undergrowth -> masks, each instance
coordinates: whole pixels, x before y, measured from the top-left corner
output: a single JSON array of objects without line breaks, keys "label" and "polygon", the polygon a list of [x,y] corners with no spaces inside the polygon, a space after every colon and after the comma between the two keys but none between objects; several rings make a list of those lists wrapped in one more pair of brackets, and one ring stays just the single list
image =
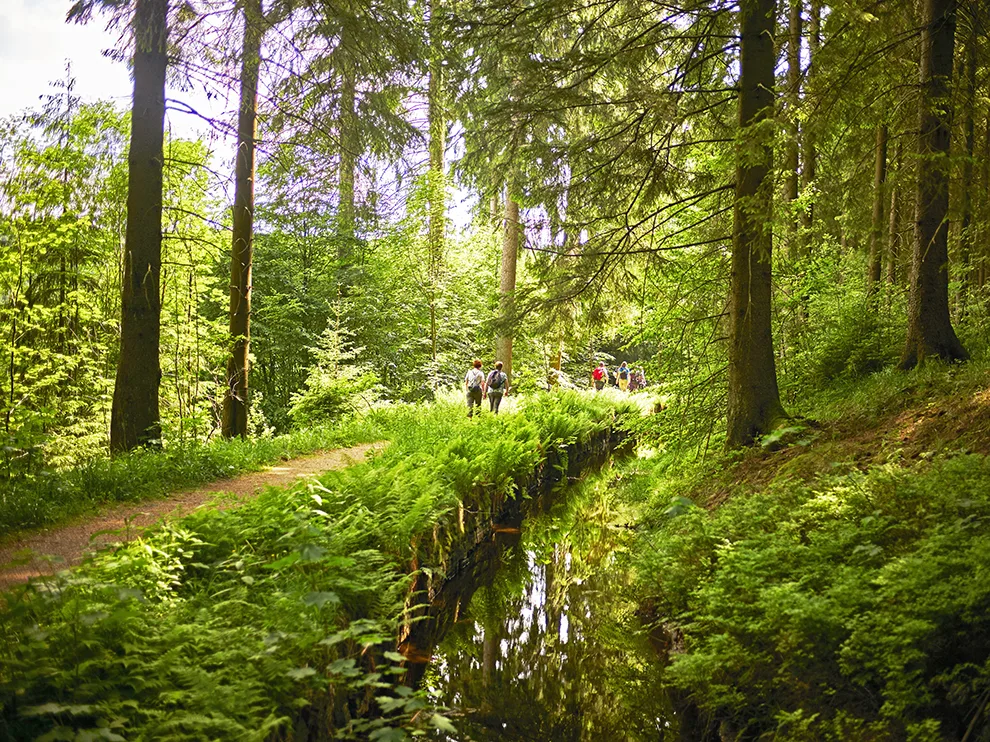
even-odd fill
[{"label": "undergrowth", "polygon": [[162,496],[169,492],[260,468],[269,463],[318,450],[374,441],[386,436],[387,414],[373,413],[338,424],[301,430],[273,438],[217,440],[204,444],[198,442],[157,451],[142,449],[112,458],[97,458],[66,471],[47,471],[0,480],[0,538],[24,529],[51,526],[75,516],[90,513],[102,506],[119,502],[130,502]]},{"label": "undergrowth", "polygon": [[[840,380],[809,399],[808,410],[825,428],[804,427],[789,438],[771,436],[753,451],[697,455],[678,447],[666,451],[658,434],[654,456],[632,464],[621,484],[621,496],[641,509],[637,563],[639,599],[666,637],[670,663],[663,681],[676,697],[700,708],[708,722],[698,738],[717,739],[715,729],[741,740],[990,740],[990,574],[985,557],[990,547],[990,457],[969,452],[972,431],[954,431],[959,440],[906,457],[896,447],[912,442],[891,436],[886,422],[905,411],[909,419],[941,419],[956,406],[982,399],[990,381],[986,360],[955,367],[932,364],[910,373],[886,371],[865,378]],[[842,449],[849,460],[832,460],[831,452]],[[641,422],[662,432],[662,420]],[[713,500],[712,491],[729,493]]]},{"label": "undergrowth", "polygon": [[548,453],[613,426],[628,407],[570,392],[529,399],[517,414],[466,419],[462,405],[437,404],[428,408],[396,406],[389,414],[390,446],[369,461],[286,490],[270,489],[238,509],[200,511],[99,557],[53,581],[35,583],[10,592],[0,622],[0,739],[293,740],[299,723],[337,738],[400,740],[451,724],[428,708],[423,696],[402,685],[401,656],[392,651],[416,565],[435,565],[458,532],[457,508],[478,509],[498,496],[514,496],[514,485],[525,479]]}]

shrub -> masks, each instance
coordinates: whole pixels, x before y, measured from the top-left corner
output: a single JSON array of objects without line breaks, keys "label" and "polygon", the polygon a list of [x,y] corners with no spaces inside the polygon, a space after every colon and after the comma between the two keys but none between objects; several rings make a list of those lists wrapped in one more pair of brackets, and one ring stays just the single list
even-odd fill
[{"label": "shrub", "polygon": [[990,460],[972,454],[904,469],[886,465],[823,480],[810,487],[779,480],[763,492],[738,496],[711,514],[691,505],[671,510],[667,523],[650,540],[655,549],[642,549],[641,571],[645,578],[644,588],[661,615],[669,617],[684,634],[685,651],[674,656],[667,682],[692,695],[700,705],[755,737],[766,732],[776,739],[961,738],[968,720],[990,692],[990,573],[982,556],[990,547],[985,525],[990,517]]},{"label": "shrub", "polygon": [[392,444],[370,461],[285,490],[270,489],[237,509],[200,511],[107,553],[53,582],[25,586],[8,595],[0,625],[0,738],[200,739],[263,740],[288,726],[309,705],[316,717],[331,718],[334,707],[351,711],[336,715],[337,734],[406,736],[398,730],[449,725],[443,717],[424,712],[426,701],[399,683],[401,657],[391,650],[410,586],[410,565],[428,556],[430,567],[442,562],[458,529],[454,510],[461,504],[490,507],[494,496],[510,496],[515,482],[530,474],[549,449],[615,424],[617,409],[607,401],[570,394],[528,400],[522,413],[466,419],[462,405],[398,406],[371,415],[387,418]]}]

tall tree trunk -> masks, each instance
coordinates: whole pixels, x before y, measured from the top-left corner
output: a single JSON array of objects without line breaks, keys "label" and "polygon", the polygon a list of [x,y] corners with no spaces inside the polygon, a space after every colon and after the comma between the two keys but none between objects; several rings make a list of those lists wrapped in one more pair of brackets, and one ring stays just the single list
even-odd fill
[{"label": "tall tree trunk", "polygon": [[[894,285],[899,281],[901,253],[900,206],[899,195],[900,187],[896,180],[890,190],[890,202],[888,247],[887,280],[889,284]],[[899,141],[895,149],[894,161],[896,172],[900,172],[902,157],[902,146]]]},{"label": "tall tree trunk", "polygon": [[770,170],[772,163],[769,128],[764,123],[773,115],[775,50],[774,41],[776,0],[740,0],[741,46],[740,50],[739,113],[740,136],[737,153],[733,240],[731,264],[727,446],[749,445],[759,434],[769,432],[785,414],[780,401],[774,360],[771,327],[771,272],[772,232],[770,215],[772,206]]},{"label": "tall tree trunk", "polygon": [[431,357],[434,362],[437,358],[437,306],[445,257],[445,206],[446,202],[445,171],[446,122],[443,93],[443,56],[441,36],[440,1],[430,0],[429,32],[430,36],[428,96],[429,131],[428,214],[429,301],[431,321]]},{"label": "tall tree trunk", "polygon": [[263,12],[261,0],[244,0],[244,31],[242,55],[240,103],[238,119],[238,137],[235,165],[235,181],[230,278],[229,329],[232,346],[227,365],[227,391],[223,407],[222,434],[227,438],[238,436],[245,438],[248,432],[248,395],[253,227],[257,102],[261,45],[263,34]]},{"label": "tall tree trunk", "polygon": [[961,220],[959,262],[959,274],[961,281],[961,290],[959,298],[959,309],[963,314],[966,310],[966,305],[969,291],[974,283],[973,258],[974,237],[972,224],[973,204],[972,193],[974,181],[975,127],[975,107],[977,60],[977,30],[974,18],[966,43],[966,75],[963,100],[964,112],[965,159],[963,164]]},{"label": "tall tree trunk", "polygon": [[949,155],[951,124],[951,102],[949,93],[951,84],[956,18],[956,0],[924,0],[924,22],[921,40],[919,152],[916,199],[916,219],[909,302],[908,335],[900,366],[906,370],[922,363],[930,356],[949,361],[968,359],[968,354],[958,339],[951,324],[948,301],[947,238],[948,231]]},{"label": "tall tree trunk", "polygon": [[[340,140],[340,157],[338,179],[339,204],[338,211],[338,281],[342,292],[346,293],[351,281],[351,275],[354,259],[354,244],[356,229],[355,204],[355,180],[358,152],[358,138],[356,108],[356,75],[353,61],[345,56],[342,72],[338,132]],[[341,46],[345,43],[342,32]]]},{"label": "tall tree trunk", "polygon": [[988,241],[990,241],[990,115],[988,115],[985,124],[983,156],[981,160],[981,186],[980,190],[982,205],[982,225],[976,258],[975,285],[982,290],[986,282],[988,263],[990,256],[990,249],[988,249]]},{"label": "tall tree trunk", "polygon": [[503,371],[508,377],[507,387],[511,384],[514,313],[514,295],[516,283],[516,273],[520,234],[519,207],[510,190],[505,199],[505,220],[500,271],[499,305],[500,311],[500,330],[496,345],[497,360],[503,361]]},{"label": "tall tree trunk", "polygon": [[494,191],[489,200],[489,211],[492,224],[497,228],[501,225],[503,215],[502,206],[500,199],[501,186],[497,182],[494,186]]},{"label": "tall tree trunk", "polygon": [[788,135],[785,152],[785,180],[784,197],[789,207],[788,232],[787,242],[789,258],[794,262],[800,255],[799,231],[801,222],[797,214],[793,214],[794,202],[799,198],[799,140],[798,109],[800,102],[802,18],[802,0],[790,0],[789,27],[787,49],[787,124]]},{"label": "tall tree trunk", "polygon": [[123,262],[121,338],[111,415],[110,447],[113,452],[125,451],[160,439],[159,389],[161,374],[159,357],[161,304],[160,297],[163,185],[163,156],[168,0],[137,0],[134,17],[135,48],[133,63],[134,81],[128,179],[127,222]]},{"label": "tall tree trunk", "polygon": [[[803,148],[802,191],[806,191],[812,187],[817,176],[817,149],[814,123],[809,119],[803,127]],[[806,90],[814,91],[814,64],[819,51],[820,45],[821,0],[813,0],[810,4],[808,28],[809,62],[808,76],[806,83]],[[808,233],[814,226],[814,201],[810,200],[803,214],[803,227]],[[807,245],[811,235],[805,235],[803,242]]]},{"label": "tall tree trunk", "polygon": [[876,134],[874,187],[872,217],[872,226],[870,235],[868,285],[868,291],[871,295],[876,293],[881,279],[882,270],[885,205],[886,198],[885,187],[887,172],[888,126],[884,124],[877,127]]}]

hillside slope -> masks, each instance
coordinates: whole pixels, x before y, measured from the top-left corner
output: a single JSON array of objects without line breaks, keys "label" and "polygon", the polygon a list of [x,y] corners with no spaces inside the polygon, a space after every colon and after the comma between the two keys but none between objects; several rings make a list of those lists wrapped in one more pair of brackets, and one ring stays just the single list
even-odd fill
[{"label": "hillside slope", "polygon": [[986,364],[958,368],[933,367],[911,374],[885,373],[829,390],[814,401],[809,420],[767,438],[759,449],[694,463],[684,454],[663,453],[639,462],[624,484],[624,496],[641,508],[638,597],[652,623],[658,647],[669,661],[664,680],[680,713],[682,739],[868,740],[990,740],[987,705],[990,694],[990,479],[990,377]]}]

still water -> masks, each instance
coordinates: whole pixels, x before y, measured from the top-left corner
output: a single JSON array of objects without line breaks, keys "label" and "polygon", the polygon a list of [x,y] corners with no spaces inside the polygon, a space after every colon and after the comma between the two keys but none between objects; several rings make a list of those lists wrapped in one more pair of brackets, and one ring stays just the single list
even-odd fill
[{"label": "still water", "polygon": [[441,738],[460,742],[498,740],[655,740],[663,738],[671,714],[664,696],[657,692],[659,667],[627,593],[631,577],[626,558],[627,532],[620,527],[624,518],[610,507],[606,480],[600,479],[557,492],[554,504],[497,534],[484,568],[467,589],[461,590],[420,683],[436,703],[446,708],[459,733]]}]

